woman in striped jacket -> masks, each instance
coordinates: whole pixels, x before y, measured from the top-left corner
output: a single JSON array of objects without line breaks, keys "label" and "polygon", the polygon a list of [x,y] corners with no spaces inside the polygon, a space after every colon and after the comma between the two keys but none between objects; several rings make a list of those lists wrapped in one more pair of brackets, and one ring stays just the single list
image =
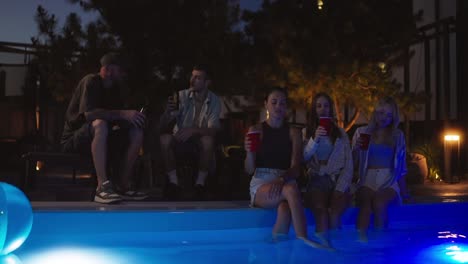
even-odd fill
[{"label": "woman in striped jacket", "polygon": [[374,110],[370,121],[368,125],[357,129],[353,137],[353,156],[356,167],[357,165],[359,178],[356,199],[359,210],[357,221],[357,227],[361,241],[367,241],[367,231],[370,224],[370,219],[372,212],[374,215],[374,227],[380,229],[387,226],[388,207],[393,202],[401,201],[400,196],[400,192],[406,192],[406,188],[400,188],[400,186],[406,186],[404,183],[404,177],[407,173],[406,162],[406,147],[404,134],[398,127],[400,121],[398,107],[393,98],[388,97],[379,101]]}]

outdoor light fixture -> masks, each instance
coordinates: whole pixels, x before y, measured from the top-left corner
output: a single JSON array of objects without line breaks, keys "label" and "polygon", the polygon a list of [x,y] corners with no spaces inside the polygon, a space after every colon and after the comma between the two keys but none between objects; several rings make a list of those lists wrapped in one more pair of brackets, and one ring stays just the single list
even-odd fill
[{"label": "outdoor light fixture", "polygon": [[460,135],[453,133],[448,133],[444,135],[444,178],[448,180],[452,183],[458,182],[458,178],[460,158]]},{"label": "outdoor light fixture", "polygon": [[36,164],[36,168],[35,166],[36,171],[40,171],[43,167],[44,166],[44,162],[40,161],[37,161]]},{"label": "outdoor light fixture", "polygon": [[323,4],[324,6],[323,0],[317,0],[317,6],[319,10],[322,10],[323,8]]},{"label": "outdoor light fixture", "polygon": [[379,61],[378,66],[380,69],[382,73],[386,73],[386,63],[384,62],[380,62]]},{"label": "outdoor light fixture", "polygon": [[458,141],[460,140],[460,136],[458,135],[452,135],[448,134],[450,135],[445,135],[444,138],[445,141]]}]

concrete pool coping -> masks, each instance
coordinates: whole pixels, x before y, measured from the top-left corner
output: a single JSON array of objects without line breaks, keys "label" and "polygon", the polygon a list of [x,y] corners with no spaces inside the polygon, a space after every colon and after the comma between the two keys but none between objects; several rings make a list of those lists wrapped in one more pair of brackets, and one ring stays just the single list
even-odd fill
[{"label": "concrete pool coping", "polygon": [[[34,211],[74,211],[78,210],[89,211],[134,211],[143,210],[166,211],[183,210],[218,209],[246,209],[251,208],[248,200],[235,200],[233,201],[126,201],[116,204],[101,204],[89,201],[32,201],[31,204]],[[456,196],[448,195],[450,196],[414,196],[409,203],[404,203],[403,205],[427,204],[436,203],[449,203],[468,202],[468,196],[464,195]],[[350,208],[354,207],[352,204]]]},{"label": "concrete pool coping", "polygon": [[188,210],[213,209],[245,209],[249,208],[249,201],[240,200],[242,201],[185,201],[175,202],[135,201],[126,201],[116,204],[101,204],[93,202],[76,201],[58,202],[30,202],[34,211],[77,211],[75,210],[84,211],[145,211],[149,210],[160,211]]}]

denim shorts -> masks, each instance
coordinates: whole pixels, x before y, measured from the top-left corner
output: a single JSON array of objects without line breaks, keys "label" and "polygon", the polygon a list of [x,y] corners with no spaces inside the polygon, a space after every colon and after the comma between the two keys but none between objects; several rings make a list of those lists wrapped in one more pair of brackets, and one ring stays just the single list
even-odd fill
[{"label": "denim shorts", "polygon": [[308,183],[306,188],[307,192],[314,190],[325,192],[332,192],[334,191],[336,187],[336,183],[332,178],[332,176],[325,174],[321,175],[315,174],[310,176]]}]

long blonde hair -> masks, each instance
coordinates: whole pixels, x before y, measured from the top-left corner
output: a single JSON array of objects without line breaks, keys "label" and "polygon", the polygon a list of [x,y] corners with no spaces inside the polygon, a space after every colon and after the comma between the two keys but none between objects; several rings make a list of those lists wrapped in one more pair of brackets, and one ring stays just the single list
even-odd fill
[{"label": "long blonde hair", "polygon": [[380,106],[386,105],[390,105],[392,108],[392,113],[393,117],[392,124],[392,128],[394,129],[398,128],[400,122],[400,118],[399,109],[397,104],[395,100],[391,97],[385,97],[381,99],[380,99],[375,106],[374,110],[372,113],[371,118],[369,124],[370,127],[375,128],[377,123],[376,118],[376,109]]},{"label": "long blonde hair", "polygon": [[393,137],[391,137],[396,131],[398,128],[400,121],[399,109],[397,104],[395,100],[391,97],[385,97],[381,99],[380,99],[375,106],[374,110],[372,113],[368,126],[371,132],[374,133],[377,127],[376,115],[377,117],[376,109],[381,106],[386,105],[390,105],[392,108],[392,113],[393,117],[392,120],[392,124],[389,128],[388,130],[390,138],[389,137],[390,142],[387,143],[394,143],[393,141]]}]

